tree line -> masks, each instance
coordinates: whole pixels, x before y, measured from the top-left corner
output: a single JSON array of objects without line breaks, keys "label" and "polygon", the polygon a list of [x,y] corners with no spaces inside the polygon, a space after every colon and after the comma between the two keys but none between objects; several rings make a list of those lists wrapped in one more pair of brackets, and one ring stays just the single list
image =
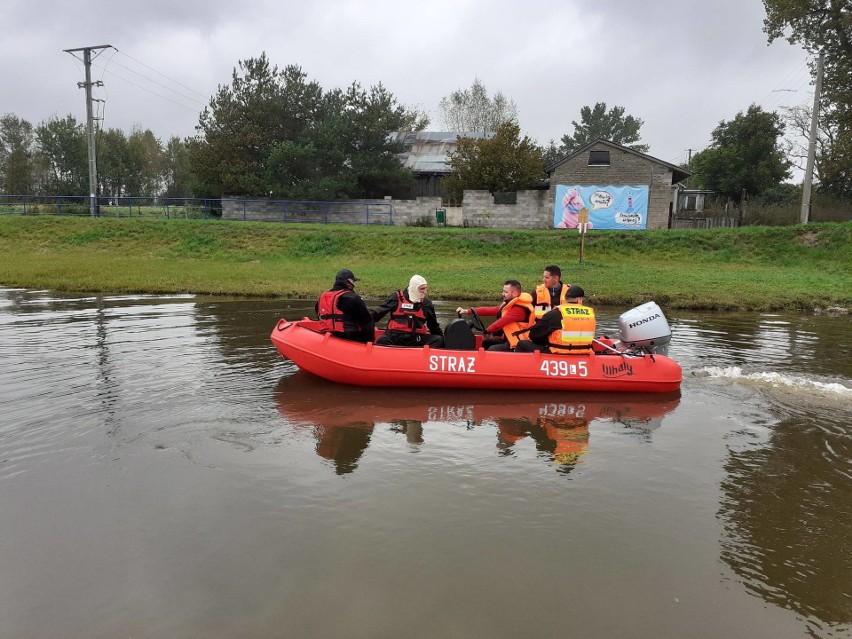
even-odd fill
[{"label": "tree line", "polygon": [[[36,126],[12,113],[0,117],[0,193],[26,195],[30,194],[84,196],[89,194],[87,135],[85,124],[77,121],[74,116],[52,117]],[[107,198],[127,197],[188,197],[192,195],[192,176],[186,142],[172,136],[164,145],[150,130],[134,129],[129,136],[119,129],[109,129],[97,133],[98,194]]]},{"label": "tree line", "polygon": [[[264,55],[239,62],[228,85],[221,85],[200,114],[195,136],[162,142],[149,130],[134,129],[129,135],[115,128],[100,132],[97,140],[98,194],[107,197],[219,197],[223,195],[319,200],[408,196],[415,178],[396,158],[406,148],[395,133],[425,130],[430,120],[419,109],[405,106],[382,84],[365,88],[356,82],[345,88],[325,89],[294,64],[279,69]],[[600,137],[647,154],[649,147],[641,141],[642,119],[626,113],[625,107],[600,102],[580,109],[579,120],[571,120],[572,131],[543,146],[521,133],[516,103],[498,91],[491,96],[478,77],[469,88],[452,91],[438,103],[441,130],[459,132],[458,148],[449,157],[452,173],[444,183],[456,200],[464,190],[514,191],[539,186],[546,177],[546,167]],[[765,31],[770,41],[781,36],[826,55],[816,166],[818,188],[836,196],[852,199],[852,25],[836,0],[763,0],[767,11]],[[709,146],[692,157],[690,186],[713,190],[733,200],[779,191],[794,165],[803,168],[803,150],[784,138],[786,129],[805,134],[810,110],[802,106],[779,115],[753,104],[713,129]],[[0,193],[88,195],[86,128],[72,116],[54,117],[35,126],[11,113],[0,118]]]}]

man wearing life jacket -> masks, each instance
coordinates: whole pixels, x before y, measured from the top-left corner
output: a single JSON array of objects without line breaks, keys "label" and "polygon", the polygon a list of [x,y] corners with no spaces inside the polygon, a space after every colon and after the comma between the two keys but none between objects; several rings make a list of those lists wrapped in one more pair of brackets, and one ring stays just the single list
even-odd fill
[{"label": "man wearing life jacket", "polygon": [[387,346],[421,347],[428,345],[433,348],[443,347],[443,336],[432,301],[426,297],[428,290],[428,283],[421,275],[413,275],[407,288],[391,293],[383,304],[371,312],[373,319],[377,322],[390,312],[390,317],[385,333],[376,341],[376,345]]},{"label": "man wearing life jacket", "polygon": [[547,312],[541,318],[529,331],[529,339],[520,341],[516,348],[516,352],[527,352],[540,351],[558,354],[585,355],[591,354],[596,325],[594,310],[584,305],[584,290],[576,284],[569,288],[566,298],[566,302]]},{"label": "man wearing life jacket", "polygon": [[536,318],[540,318],[548,311],[561,304],[565,304],[568,290],[571,286],[561,281],[561,269],[555,265],[550,265],[545,267],[543,274],[543,282],[535,288],[534,302]]},{"label": "man wearing life jacket", "polygon": [[375,337],[375,325],[369,310],[361,297],[354,292],[355,282],[361,279],[354,276],[351,270],[341,269],[336,274],[333,287],[328,291],[320,295],[319,299],[315,307],[320,326],[320,332],[330,332],[335,336],[344,339],[361,342],[372,342]]},{"label": "man wearing life jacket", "polygon": [[[488,350],[505,351],[513,350],[520,339],[535,321],[531,294],[523,293],[521,284],[516,280],[507,280],[503,286],[502,299],[502,304],[494,307],[482,307],[474,309],[478,315],[486,317],[494,316],[498,317],[486,330],[487,335],[482,342],[482,347]],[[470,310],[459,307],[457,313],[470,314]]]}]

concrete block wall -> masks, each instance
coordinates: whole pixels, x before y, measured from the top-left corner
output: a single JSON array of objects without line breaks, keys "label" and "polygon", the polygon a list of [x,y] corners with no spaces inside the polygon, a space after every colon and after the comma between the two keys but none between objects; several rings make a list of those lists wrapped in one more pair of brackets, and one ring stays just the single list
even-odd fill
[{"label": "concrete block wall", "polygon": [[[665,166],[630,152],[599,143],[556,167],[551,177],[548,201],[554,203],[556,185],[561,184],[566,185],[601,186],[612,185],[616,186],[645,185],[649,186],[648,220],[647,229],[666,229],[668,224],[669,205],[672,201],[672,171]],[[588,152],[597,150],[610,152],[610,166],[588,166]],[[552,210],[550,214],[552,220]]]},{"label": "concrete block wall", "polygon": [[548,216],[545,212],[551,208],[547,203],[548,192],[543,190],[523,191],[517,192],[516,204],[495,204],[493,195],[487,191],[479,191],[465,190],[463,198],[463,224],[472,227],[497,228],[513,228],[536,229],[548,228]]},{"label": "concrete block wall", "polygon": [[432,221],[433,225],[436,223],[436,210],[442,208],[442,202],[441,197],[437,196],[431,197],[419,197],[414,200],[392,200],[393,210],[393,222],[394,226],[406,226],[422,218],[428,218]]},{"label": "concrete block wall", "polygon": [[325,223],[372,224],[391,224],[394,212],[394,204],[391,200],[371,201],[325,202],[305,202],[266,200],[239,198],[222,198],[222,219],[234,220],[302,222]]}]

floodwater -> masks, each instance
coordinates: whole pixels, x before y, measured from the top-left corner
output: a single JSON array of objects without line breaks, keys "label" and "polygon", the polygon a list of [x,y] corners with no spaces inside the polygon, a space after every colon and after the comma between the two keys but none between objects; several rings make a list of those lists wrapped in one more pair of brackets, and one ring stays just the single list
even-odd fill
[{"label": "floodwater", "polygon": [[[718,314],[666,311],[675,333],[669,354],[683,365],[685,376],[681,394],[657,396],[362,389],[329,384],[303,374],[276,353],[268,338],[277,318],[307,315],[313,303],[172,296],[61,296],[42,291],[0,289],[0,635],[5,639],[258,637],[433,638],[580,636],[587,638],[734,637],[764,638],[849,637],[852,632],[852,328],[849,317],[784,314]],[[598,311],[604,331],[614,331],[620,309]],[[437,303],[444,324],[457,304]]]}]

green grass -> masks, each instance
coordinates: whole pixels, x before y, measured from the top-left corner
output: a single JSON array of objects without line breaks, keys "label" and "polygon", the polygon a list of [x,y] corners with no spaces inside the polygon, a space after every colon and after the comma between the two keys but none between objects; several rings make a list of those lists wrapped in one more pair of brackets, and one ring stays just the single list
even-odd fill
[{"label": "green grass", "polygon": [[518,278],[528,290],[538,283],[545,264],[560,264],[565,282],[582,284],[592,304],[631,305],[652,299],[671,308],[768,310],[852,305],[852,223],[826,223],[789,227],[629,232],[593,232],[586,237],[584,264],[579,264],[579,234],[545,231],[286,224],[208,220],[171,220],[0,216],[0,283],[5,286],[46,288],[69,291],[176,293],[181,292],[257,296],[281,296],[311,298],[330,286],[335,271],[346,266],[363,279],[357,288],[362,295],[378,298],[405,284],[414,272],[429,279],[431,296],[437,299],[496,299],[505,279]]}]

